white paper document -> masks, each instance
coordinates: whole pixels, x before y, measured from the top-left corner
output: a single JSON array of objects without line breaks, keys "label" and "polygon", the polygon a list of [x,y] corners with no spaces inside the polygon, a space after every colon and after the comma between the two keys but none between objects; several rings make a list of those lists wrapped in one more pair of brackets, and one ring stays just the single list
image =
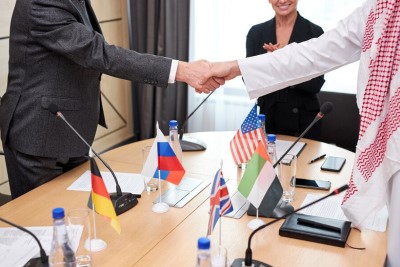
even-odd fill
[{"label": "white paper document", "polygon": [[[280,140],[276,140],[276,145],[277,159],[279,159],[293,143],[293,141]],[[288,154],[292,154],[297,156],[298,157],[306,144],[307,143],[302,142],[298,142],[288,153]]]},{"label": "white paper document", "polygon": [[[4,228],[0,228],[0,266],[10,266],[17,267],[25,265],[31,258],[40,257],[39,246],[32,236],[14,227],[6,227]],[[53,237],[53,226],[46,226],[44,227],[25,227],[30,231],[39,239],[41,244],[47,255],[49,254]],[[84,227],[74,227],[72,228],[68,228],[68,234],[72,247],[76,251],[79,243],[83,228]]]},{"label": "white paper document", "polygon": [[[342,210],[341,205],[343,197],[339,196],[333,196],[302,210],[298,212],[309,215],[322,217],[341,220],[348,220]],[[388,212],[386,207],[384,207],[373,217],[369,218],[366,228],[372,230],[376,231],[385,232],[387,224],[388,216]],[[307,194],[307,195],[302,204],[302,207],[324,196],[320,194]]]},{"label": "white paper document", "polygon": [[[144,178],[141,174],[129,173],[123,173],[115,172],[118,182],[123,192],[128,192],[134,194],[141,194],[144,190]],[[84,191],[88,192],[91,191],[91,173],[89,170],[84,173],[74,182],[66,190],[79,191]],[[108,192],[111,193],[116,192],[116,185],[113,177],[110,172],[101,172],[102,177],[106,186]]]}]

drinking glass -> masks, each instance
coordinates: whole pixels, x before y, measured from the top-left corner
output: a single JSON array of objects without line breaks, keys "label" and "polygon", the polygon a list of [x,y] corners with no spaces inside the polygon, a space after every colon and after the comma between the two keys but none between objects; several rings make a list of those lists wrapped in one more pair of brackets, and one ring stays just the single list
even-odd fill
[{"label": "drinking glass", "polygon": [[[146,191],[148,191],[149,192],[158,190],[158,180],[152,177],[143,177],[145,182]],[[142,155],[143,167],[150,153],[152,146],[145,146],[142,150]]]},{"label": "drinking glass", "polygon": [[[89,209],[74,209],[68,212],[68,220],[69,232],[82,230],[81,238],[77,240],[71,240],[73,248],[76,249],[75,252],[77,267],[91,267],[91,250],[90,246],[91,234],[90,217],[90,213]],[[74,236],[71,233],[70,236]]]},{"label": "drinking glass", "polygon": [[292,154],[286,154],[280,163],[280,168],[279,177],[283,190],[282,201],[288,203],[292,202],[294,200],[295,188],[296,170],[297,160],[297,156]]},{"label": "drinking glass", "polygon": [[227,250],[225,247],[221,246],[211,246],[211,263],[212,267],[226,267],[228,266],[227,257]]}]

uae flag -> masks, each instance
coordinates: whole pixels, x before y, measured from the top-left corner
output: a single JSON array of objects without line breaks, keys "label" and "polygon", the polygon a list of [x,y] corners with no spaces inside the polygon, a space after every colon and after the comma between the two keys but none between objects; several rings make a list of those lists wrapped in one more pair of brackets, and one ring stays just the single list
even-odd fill
[{"label": "uae flag", "polygon": [[259,207],[261,202],[272,183],[275,178],[275,171],[268,155],[265,147],[262,141],[260,140],[257,147],[250,160],[246,167],[245,172],[238,187],[238,191],[246,198],[257,208]]}]

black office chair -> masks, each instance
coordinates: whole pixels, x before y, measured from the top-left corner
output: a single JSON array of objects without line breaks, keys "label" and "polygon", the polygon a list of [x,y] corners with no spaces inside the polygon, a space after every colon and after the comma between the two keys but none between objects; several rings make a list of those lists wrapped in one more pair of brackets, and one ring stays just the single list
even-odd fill
[{"label": "black office chair", "polygon": [[321,104],[328,101],[334,105],[334,110],[321,120],[322,129],[321,130],[321,141],[326,143],[333,144],[351,151],[355,152],[355,149],[358,139],[360,120],[359,110],[356,101],[356,95],[354,94],[321,91],[318,95]]}]

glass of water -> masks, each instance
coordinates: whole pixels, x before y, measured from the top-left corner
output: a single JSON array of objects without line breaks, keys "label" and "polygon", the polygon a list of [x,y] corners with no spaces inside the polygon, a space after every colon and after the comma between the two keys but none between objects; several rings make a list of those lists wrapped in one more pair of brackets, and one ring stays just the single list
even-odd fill
[{"label": "glass of water", "polygon": [[283,190],[282,201],[288,203],[292,202],[294,200],[295,188],[296,171],[297,159],[296,155],[290,154],[286,154],[280,163],[280,168],[279,177]]},{"label": "glass of water", "polygon": [[[73,249],[75,250],[76,262],[76,267],[91,267],[91,250],[90,243],[91,237],[90,214],[89,209],[74,209],[68,212],[68,230],[70,237]],[[80,239],[75,239],[71,236],[78,236],[81,231]]]}]

